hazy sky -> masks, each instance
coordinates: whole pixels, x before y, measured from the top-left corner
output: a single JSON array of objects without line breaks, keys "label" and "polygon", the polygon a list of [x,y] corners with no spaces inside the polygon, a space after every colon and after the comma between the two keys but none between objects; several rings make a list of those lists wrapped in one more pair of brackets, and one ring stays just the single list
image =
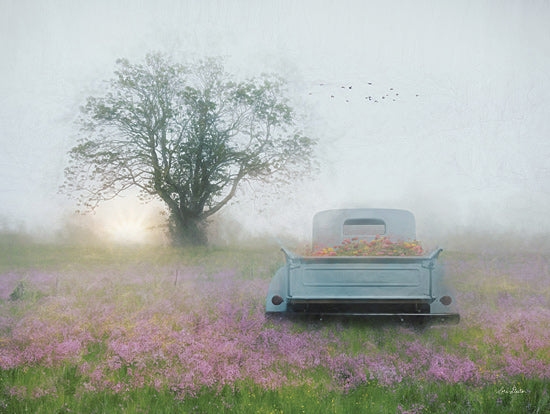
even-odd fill
[{"label": "hazy sky", "polygon": [[[101,93],[103,80],[111,78],[116,58],[125,57],[137,62],[149,51],[161,51],[183,58],[226,56],[228,69],[235,73],[251,75],[264,71],[280,73],[288,79],[296,108],[306,116],[305,132],[319,139],[320,170],[309,182],[292,186],[280,193],[266,195],[261,185],[246,187],[240,203],[224,210],[246,229],[308,236],[312,213],[323,209],[361,206],[411,209],[417,217],[419,236],[474,227],[494,231],[550,232],[550,218],[546,217],[550,199],[550,1],[465,0],[403,1],[241,0],[62,1],[0,0],[0,224],[52,231],[74,207],[71,201],[55,193],[62,182],[67,150],[75,143],[77,131],[73,122],[86,96]],[[127,200],[105,212],[135,209]]]}]

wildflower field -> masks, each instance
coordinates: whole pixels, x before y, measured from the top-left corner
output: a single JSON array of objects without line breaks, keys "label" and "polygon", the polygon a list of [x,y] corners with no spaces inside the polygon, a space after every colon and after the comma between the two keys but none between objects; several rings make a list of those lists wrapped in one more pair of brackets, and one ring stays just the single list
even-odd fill
[{"label": "wildflower field", "polygon": [[543,253],[472,253],[446,251],[440,256],[457,293],[461,322],[457,325],[412,326],[407,324],[359,320],[265,319],[264,302],[270,279],[284,260],[277,248],[237,248],[181,249],[162,247],[104,247],[44,245],[20,242],[5,237],[0,246],[0,413],[113,413],[231,412],[256,413],[549,413],[550,409],[550,256]]}]

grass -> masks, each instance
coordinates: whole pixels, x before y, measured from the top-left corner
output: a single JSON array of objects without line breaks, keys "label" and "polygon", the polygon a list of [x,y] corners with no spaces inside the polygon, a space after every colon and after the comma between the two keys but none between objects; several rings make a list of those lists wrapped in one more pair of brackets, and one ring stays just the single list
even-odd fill
[{"label": "grass", "polygon": [[57,244],[33,242],[22,237],[0,234],[0,272],[16,270],[39,269],[43,270],[84,269],[91,267],[108,266],[125,266],[143,263],[152,264],[183,264],[191,266],[204,265],[209,265],[211,269],[219,268],[223,265],[238,266],[243,269],[243,274],[253,275],[255,268],[262,268],[266,262],[280,264],[284,262],[277,248],[270,245],[258,248],[248,249],[237,246],[232,248],[212,247],[207,248],[199,247],[178,248],[165,246],[125,246],[121,245]]},{"label": "grass", "polygon": [[[494,413],[549,413],[550,345],[548,335],[550,292],[546,283],[550,261],[543,255],[520,254],[504,257],[489,253],[482,257],[447,251],[443,257],[459,298],[462,318],[460,325],[416,327],[399,324],[344,320],[324,321],[310,320],[282,321],[263,319],[264,289],[283,259],[277,248],[230,248],[186,249],[151,247],[79,246],[38,244],[0,237],[0,342],[0,408],[0,413],[105,413],[120,412],[139,413],[220,412],[253,413]],[[180,377],[195,371],[196,379],[185,382]]]},{"label": "grass", "polygon": [[217,413],[221,412],[242,413],[382,413],[386,414],[401,413],[546,413],[550,407],[548,397],[548,385],[545,381],[524,380],[510,386],[491,385],[477,388],[459,384],[449,385],[432,383],[420,384],[413,382],[390,388],[375,383],[362,385],[347,393],[323,389],[314,385],[286,387],[272,390],[267,390],[252,384],[243,383],[225,387],[220,390],[202,389],[196,395],[180,398],[170,390],[159,391],[149,388],[117,393],[106,391],[87,393],[79,392],[78,386],[81,379],[75,366],[54,370],[30,370],[26,372],[3,372],[2,384],[19,382],[32,385],[34,381],[39,382],[36,377],[47,376],[55,379],[56,385],[62,390],[55,395],[37,396],[33,398],[20,398],[13,396],[0,401],[0,413],[22,413],[26,412],[41,413],[111,413],[115,412],[138,413]]}]

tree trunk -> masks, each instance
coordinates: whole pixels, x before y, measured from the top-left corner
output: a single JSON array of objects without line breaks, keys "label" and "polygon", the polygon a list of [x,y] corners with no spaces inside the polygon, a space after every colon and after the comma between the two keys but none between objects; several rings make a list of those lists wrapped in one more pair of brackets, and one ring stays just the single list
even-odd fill
[{"label": "tree trunk", "polygon": [[203,246],[207,244],[206,223],[199,217],[185,216],[179,212],[171,212],[169,222],[170,235],[174,244],[177,245],[182,245]]}]

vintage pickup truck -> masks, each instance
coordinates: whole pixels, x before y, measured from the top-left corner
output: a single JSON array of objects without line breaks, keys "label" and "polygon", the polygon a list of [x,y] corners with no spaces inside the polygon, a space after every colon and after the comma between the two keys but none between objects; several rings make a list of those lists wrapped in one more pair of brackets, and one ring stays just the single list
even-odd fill
[{"label": "vintage pickup truck", "polygon": [[[306,314],[323,315],[349,315],[370,317],[381,316],[420,321],[434,320],[455,323],[459,321],[455,300],[444,280],[444,272],[438,258],[443,249],[437,248],[428,254],[420,256],[301,256],[282,247],[286,260],[286,265],[278,270],[271,282],[266,301],[266,310],[268,314],[302,315]],[[395,241],[416,240],[416,226],[413,214],[405,210],[364,208],[321,211],[314,216],[312,246],[325,247],[340,244],[346,239],[356,238],[369,241],[380,235]]]}]

